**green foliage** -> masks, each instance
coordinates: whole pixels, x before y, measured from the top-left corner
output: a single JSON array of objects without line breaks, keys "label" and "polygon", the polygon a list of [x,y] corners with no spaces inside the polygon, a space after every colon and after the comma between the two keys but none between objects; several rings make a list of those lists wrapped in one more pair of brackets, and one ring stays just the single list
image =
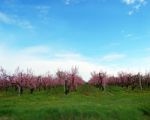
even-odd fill
[{"label": "green foliage", "polygon": [[150,90],[144,90],[142,91],[138,90],[132,91],[129,89],[118,87],[113,87],[106,88],[106,91],[102,91],[92,86],[85,85],[78,88],[76,92],[72,92],[68,95],[64,95],[63,87],[52,88],[45,91],[44,90],[40,91],[36,91],[31,95],[29,91],[25,91],[23,95],[19,96],[10,90],[6,93],[5,91],[0,91],[0,120],[85,120],[140,120],[150,120]]}]

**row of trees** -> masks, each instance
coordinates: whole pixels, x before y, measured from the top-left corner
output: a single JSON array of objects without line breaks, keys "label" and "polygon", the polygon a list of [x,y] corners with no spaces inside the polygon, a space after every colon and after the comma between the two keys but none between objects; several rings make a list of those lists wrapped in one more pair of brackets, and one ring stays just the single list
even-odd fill
[{"label": "row of trees", "polygon": [[67,94],[71,91],[75,91],[79,85],[85,84],[82,78],[78,75],[78,70],[76,67],[72,68],[70,72],[63,71],[59,70],[57,71],[55,76],[52,76],[54,75],[48,73],[45,75],[41,76],[37,76],[33,74],[32,70],[27,70],[27,72],[24,72],[19,69],[19,68],[11,75],[6,72],[7,71],[2,68],[0,70],[0,89],[2,90],[6,90],[6,91],[10,88],[15,89],[18,93],[19,95],[23,94],[23,93],[25,89],[29,89],[31,94],[36,90],[40,91],[41,89],[45,89],[43,90],[54,88],[58,86],[64,86],[64,93]]},{"label": "row of trees", "polygon": [[150,73],[146,73],[145,75],[139,74],[141,73],[134,74],[122,72],[118,73],[118,76],[114,77],[116,76],[109,76],[104,72],[97,72],[99,73],[94,72],[90,75],[92,76],[88,83],[97,87],[100,89],[105,90],[106,85],[109,86],[119,86],[128,88],[130,87],[133,91],[136,88],[140,88],[141,90],[145,87],[150,87]]},{"label": "row of trees", "polygon": [[[45,75],[41,76],[37,76],[33,74],[32,70],[29,70],[29,69],[25,72],[21,71],[18,67],[13,74],[9,74],[2,68],[0,68],[0,90],[6,90],[6,91],[10,88],[15,89],[15,90],[19,95],[23,94],[24,90],[27,89],[29,90],[31,94],[36,90],[40,91],[42,89],[44,90],[54,88],[60,86],[64,86],[64,92],[66,95],[71,91],[76,91],[78,86],[82,85],[86,83],[78,73],[78,69],[75,67],[73,67],[69,72],[65,71],[58,70],[55,75],[48,73]],[[136,87],[141,89],[141,90],[145,87],[150,87],[150,73],[143,75],[139,73],[137,74],[126,73],[124,72],[118,73],[118,76],[110,76],[108,75],[104,72],[93,72],[92,74],[91,72],[91,77],[89,81],[88,80],[88,84],[93,85],[97,87],[102,90],[106,90],[106,86],[118,86],[130,88],[131,88],[133,91]]]}]

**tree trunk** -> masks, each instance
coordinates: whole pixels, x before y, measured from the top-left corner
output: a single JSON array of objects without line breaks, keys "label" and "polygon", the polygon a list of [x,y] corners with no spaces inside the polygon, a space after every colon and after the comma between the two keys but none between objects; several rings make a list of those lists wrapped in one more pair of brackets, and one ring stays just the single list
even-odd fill
[{"label": "tree trunk", "polygon": [[142,89],[142,80],[143,79],[139,78],[139,84],[141,91]]},{"label": "tree trunk", "polygon": [[68,82],[69,81],[65,80],[64,89],[65,94],[66,96],[69,92]]},{"label": "tree trunk", "polygon": [[19,97],[21,93],[21,89],[20,85],[17,85],[18,91],[18,92]]}]

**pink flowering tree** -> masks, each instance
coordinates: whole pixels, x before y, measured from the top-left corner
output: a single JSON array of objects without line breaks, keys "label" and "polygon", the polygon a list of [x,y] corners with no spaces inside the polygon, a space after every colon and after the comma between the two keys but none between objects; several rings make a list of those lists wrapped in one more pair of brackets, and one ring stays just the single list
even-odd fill
[{"label": "pink flowering tree", "polygon": [[89,84],[93,85],[99,88],[100,89],[105,90],[105,88],[107,81],[107,76],[105,72],[98,72],[100,73],[93,72],[92,74],[91,72],[91,77],[89,81]]}]

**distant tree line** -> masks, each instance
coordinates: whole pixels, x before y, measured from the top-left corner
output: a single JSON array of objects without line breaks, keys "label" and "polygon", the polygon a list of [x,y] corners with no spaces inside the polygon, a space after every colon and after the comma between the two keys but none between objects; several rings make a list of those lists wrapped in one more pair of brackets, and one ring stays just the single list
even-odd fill
[{"label": "distant tree line", "polygon": [[131,88],[133,91],[135,88],[139,88],[141,91],[143,88],[150,87],[150,73],[147,73],[143,75],[140,73],[134,74],[122,72],[118,73],[118,76],[109,76],[104,72],[97,72],[99,73],[94,72],[90,75],[92,76],[90,80],[89,79],[88,83],[97,87],[100,89],[105,90],[106,86],[118,86],[122,87]]},{"label": "distant tree line", "polygon": [[80,75],[79,75],[77,67],[72,67],[70,71],[66,71],[58,70],[57,71],[55,75],[48,73],[46,75],[42,75],[38,76],[33,74],[32,70],[29,70],[29,69],[25,72],[24,72],[18,68],[17,68],[13,74],[8,74],[5,69],[4,70],[1,66],[0,71],[0,90],[3,90],[8,91],[10,87],[11,88],[13,89],[20,95],[24,93],[24,90],[28,89],[32,95],[34,91],[38,91],[50,89],[60,86],[63,86],[64,88],[64,94],[68,95],[67,94],[72,91],[76,91],[78,86],[84,85],[85,83],[96,87],[101,90],[105,91],[106,90],[106,86],[118,86],[123,87],[130,88],[133,90],[136,88],[142,90],[143,88],[150,87],[150,73],[147,73],[143,75],[140,73],[134,74],[122,72],[118,73],[118,76],[110,76],[105,72],[93,72],[92,71],[90,80],[87,82],[86,83]]},{"label": "distant tree line", "polygon": [[71,91],[76,91],[77,87],[85,83],[83,79],[78,75],[78,70],[75,66],[74,68],[72,68],[70,72],[63,71],[59,70],[57,71],[55,76],[52,76],[54,75],[48,73],[47,75],[39,76],[34,75],[32,71],[33,70],[27,70],[27,72],[24,72],[19,69],[19,68],[15,70],[14,74],[10,75],[2,68],[0,68],[0,90],[4,90],[8,91],[9,88],[14,88],[17,93],[18,91],[18,95],[24,94],[23,93],[25,89],[29,89],[31,94],[36,90],[41,91],[42,89],[44,90],[54,88],[60,86],[64,86],[64,92],[66,95]]}]

